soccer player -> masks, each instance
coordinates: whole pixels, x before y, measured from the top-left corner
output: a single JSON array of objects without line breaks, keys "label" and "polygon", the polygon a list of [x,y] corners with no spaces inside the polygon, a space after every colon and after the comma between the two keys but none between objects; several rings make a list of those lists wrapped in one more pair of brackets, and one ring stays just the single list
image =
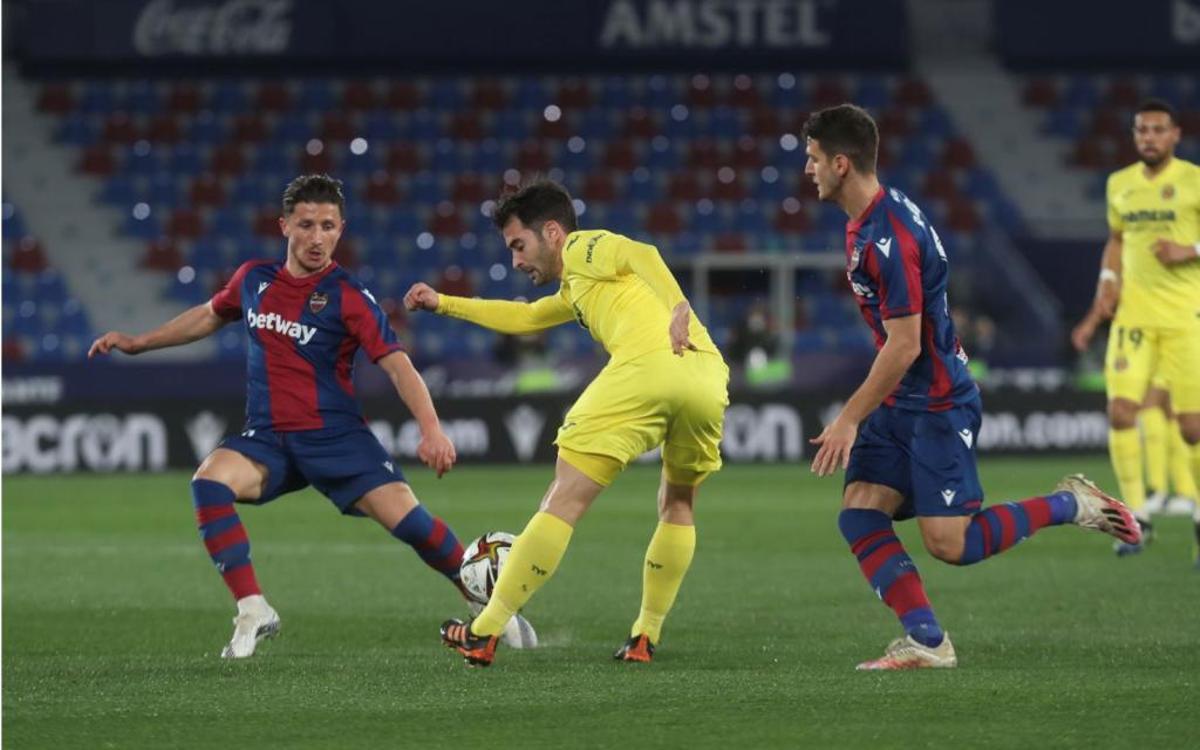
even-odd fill
[{"label": "soccer player", "polygon": [[[1105,245],[1093,308],[1100,318],[1112,318],[1105,363],[1110,429],[1110,456],[1124,500],[1133,508],[1149,537],[1149,518],[1144,509],[1145,489],[1141,480],[1141,452],[1136,425],[1137,414],[1153,375],[1160,375],[1169,385],[1171,400],[1191,462],[1194,482],[1200,483],[1200,367],[1200,167],[1173,155],[1182,134],[1173,108],[1162,100],[1147,100],[1135,112],[1132,135],[1140,160],[1110,175],[1107,187],[1109,237]],[[1117,547],[1118,555],[1140,551],[1141,544]],[[1200,512],[1194,516],[1197,544],[1200,544]],[[1200,565],[1200,545],[1196,563]]]},{"label": "soccer player", "polygon": [[1130,511],[1079,475],[1065,478],[1051,494],[982,509],[983,491],[978,479],[974,448],[981,421],[981,400],[949,316],[947,299],[948,261],[939,236],[920,209],[899,190],[882,188],[876,176],[878,130],[864,109],[847,104],[815,112],[805,124],[807,173],[816,184],[820,200],[834,202],[850,216],[846,232],[847,275],[862,314],[874,335],[878,354],[867,377],[838,414],[812,442],[820,446],[811,467],[820,477],[846,469],[839,527],[874,591],[897,616],[907,635],[892,642],[881,658],[859,664],[858,669],[882,670],[957,666],[955,650],[935,615],[914,564],[894,532],[893,521],[916,517],[926,549],[936,558],[955,565],[970,565],[1002,552],[1046,526],[1070,523],[1107,532],[1127,542],[1138,543],[1141,534]]},{"label": "soccer player", "polygon": [[242,320],[249,337],[247,419],[243,433],[227,438],[201,464],[193,477],[191,489],[200,536],[237,605],[234,633],[221,657],[237,659],[252,656],[260,639],[276,635],[281,618],[263,596],[251,561],[249,541],[234,502],[263,504],[312,484],[344,514],[371,517],[399,540],[411,546],[425,563],[457,586],[463,547],[447,525],[420,505],[402,473],[366,425],[355,400],[352,379],[355,354],[360,348],[386,371],[402,400],[420,424],[419,459],[442,476],[456,461],[455,447],[442,430],[427,387],[400,346],[372,294],[331,258],[345,226],[341,183],[321,174],[296,177],[283,192],[280,229],[288,244],[285,259],[246,262],[211,300],[140,336],[110,331],[93,342],[88,357],[117,350],[130,355],[189,343],[210,336],[231,321]]},{"label": "soccer player", "polygon": [[659,523],[645,554],[641,608],[627,641],[613,656],[622,661],[649,662],[660,640],[662,628],[693,557],[695,542],[693,507],[700,484],[721,466],[719,447],[727,398],[728,367],[655,248],[605,230],[579,230],[571,198],[564,188],[550,181],[534,181],[498,202],[493,218],[512,254],[513,267],[527,274],[535,285],[559,282],[558,292],[530,303],[462,298],[441,294],[424,284],[415,284],[405,296],[406,307],[463,319],[504,333],[524,334],[575,321],[604,346],[611,359],[570,409],[557,433],[558,457],[555,475],[536,513],[513,545],[486,608],[472,621],[447,620],[440,629],[443,642],[463,655],[469,664],[485,666],[492,662],[500,629],[557,570],[576,525],[594,501],[633,458],[661,445],[663,468],[658,495]]}]

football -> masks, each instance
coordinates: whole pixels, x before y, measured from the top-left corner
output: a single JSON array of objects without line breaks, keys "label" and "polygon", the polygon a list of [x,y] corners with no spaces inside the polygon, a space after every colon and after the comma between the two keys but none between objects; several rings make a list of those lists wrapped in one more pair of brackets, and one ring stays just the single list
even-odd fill
[{"label": "football", "polygon": [[477,603],[486,604],[490,598],[501,569],[515,539],[514,535],[501,531],[492,531],[477,538],[465,549],[460,569],[460,578],[467,592]]}]

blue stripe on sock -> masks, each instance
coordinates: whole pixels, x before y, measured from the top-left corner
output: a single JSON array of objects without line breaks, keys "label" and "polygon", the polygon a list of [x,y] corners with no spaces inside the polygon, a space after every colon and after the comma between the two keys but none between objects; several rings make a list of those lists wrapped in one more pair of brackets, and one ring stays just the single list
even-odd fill
[{"label": "blue stripe on sock", "polygon": [[250,562],[250,547],[249,543],[239,543],[220,551],[212,556],[213,561],[219,571],[224,572],[235,569]]},{"label": "blue stripe on sock", "polygon": [[201,539],[209,539],[233,528],[240,524],[240,518],[235,514],[211,522],[200,526]]},{"label": "blue stripe on sock", "polygon": [[205,479],[194,479],[191,483],[194,508],[226,506],[233,504],[236,496],[232,489],[223,483]]},{"label": "blue stripe on sock", "polygon": [[882,598],[899,577],[907,573],[915,571],[915,566],[908,554],[902,551],[887,559],[871,579],[870,584]]},{"label": "blue stripe on sock", "polygon": [[1046,496],[1051,512],[1052,523],[1057,525],[1073,522],[1078,510],[1077,501],[1071,493],[1063,491]]},{"label": "blue stripe on sock", "polygon": [[1027,538],[1030,534],[1030,524],[1028,515],[1024,507],[1017,503],[1007,503],[1006,505],[1011,509],[1014,520],[1017,541]]}]

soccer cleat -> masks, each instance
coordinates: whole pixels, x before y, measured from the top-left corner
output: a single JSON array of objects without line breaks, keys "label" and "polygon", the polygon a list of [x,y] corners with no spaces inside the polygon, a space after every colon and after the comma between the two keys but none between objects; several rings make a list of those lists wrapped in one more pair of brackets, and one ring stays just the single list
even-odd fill
[{"label": "soccer cleat", "polygon": [[[528,620],[518,613],[513,616],[506,624],[500,635],[500,642],[508,647],[520,650],[537,648],[538,642],[538,635]],[[468,607],[473,616],[478,616],[484,609],[484,605],[468,597],[467,601]]]},{"label": "soccer cleat", "polygon": [[908,636],[892,641],[881,658],[857,664],[856,671],[904,670],[927,668],[957,668],[957,659],[956,654],[947,634],[937,647],[928,647]]},{"label": "soccer cleat", "polygon": [[1127,544],[1139,546],[1142,542],[1141,529],[1131,510],[1124,504],[1100,490],[1096,485],[1081,474],[1066,476],[1054,489],[1071,493],[1076,500],[1077,510],[1074,523],[1079,526],[1104,532]]},{"label": "soccer cleat", "polygon": [[469,665],[486,667],[490,665],[494,659],[495,651],[498,641],[498,636],[481,636],[473,634],[470,630],[470,621],[465,622],[458,619],[451,619],[446,621],[441,625],[440,632],[443,644],[461,654]]},{"label": "soccer cleat", "polygon": [[1168,501],[1168,497],[1166,493],[1161,491],[1152,491],[1147,494],[1143,508],[1144,512],[1148,515],[1152,516],[1164,513]]},{"label": "soccer cleat", "polygon": [[621,661],[647,663],[651,662],[656,647],[644,633],[629,637],[622,647],[614,653],[614,659]]},{"label": "soccer cleat", "polygon": [[222,651],[221,659],[242,659],[253,655],[259,642],[267,638],[274,638],[280,631],[281,621],[277,613],[261,595],[252,595],[238,601],[239,614],[232,620],[235,626],[232,638]]},{"label": "soccer cleat", "polygon": [[1114,551],[1118,557],[1123,557],[1141,553],[1150,543],[1154,537],[1153,525],[1147,520],[1136,518],[1142,537],[1142,541],[1136,544],[1119,541],[1114,541]]}]

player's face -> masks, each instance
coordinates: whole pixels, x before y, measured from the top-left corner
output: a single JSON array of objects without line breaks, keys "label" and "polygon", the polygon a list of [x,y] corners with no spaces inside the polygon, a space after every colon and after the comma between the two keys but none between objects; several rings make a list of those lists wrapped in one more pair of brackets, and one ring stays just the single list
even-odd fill
[{"label": "player's face", "polygon": [[538,232],[527,226],[518,217],[512,217],[502,230],[505,242],[512,253],[512,262],[513,268],[526,274],[534,285],[539,286],[558,279],[561,275],[561,262],[553,241],[558,223],[546,222]]},{"label": "player's face", "polygon": [[1142,162],[1148,166],[1155,167],[1172,156],[1180,138],[1180,130],[1167,112],[1139,112],[1135,117],[1133,131],[1135,145]]},{"label": "player's face", "polygon": [[281,231],[288,240],[288,255],[290,260],[305,273],[316,273],[326,268],[332,261],[332,256],[344,228],[344,223],[337,204],[304,202],[296,204],[292,214],[280,219]]},{"label": "player's face", "polygon": [[843,174],[839,174],[838,169],[837,159],[832,158],[821,149],[818,141],[808,137],[806,141],[806,151],[807,159],[805,169],[805,174],[811,177],[817,188],[819,199],[823,201],[835,201],[841,188]]}]

